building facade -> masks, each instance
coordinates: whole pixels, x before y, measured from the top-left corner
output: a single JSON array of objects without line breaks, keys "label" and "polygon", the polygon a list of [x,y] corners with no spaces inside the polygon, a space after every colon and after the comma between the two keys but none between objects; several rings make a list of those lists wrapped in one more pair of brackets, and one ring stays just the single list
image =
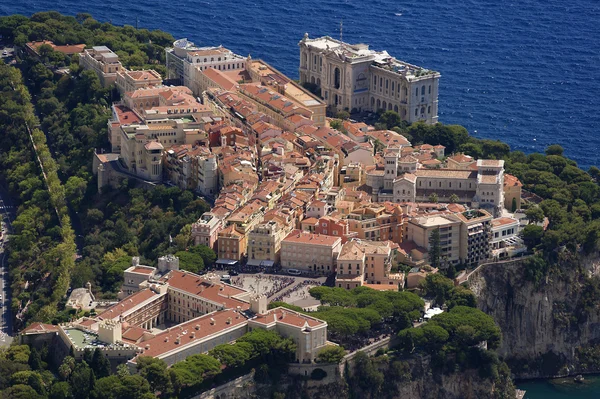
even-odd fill
[{"label": "building facade", "polygon": [[315,234],[294,230],[282,241],[281,248],[281,264],[284,269],[297,269],[305,272],[309,272],[319,274],[331,274],[335,269],[335,263],[338,255],[341,249],[341,238],[337,237]]},{"label": "building facade", "polygon": [[310,40],[306,33],[300,44],[300,63],[299,72],[301,84],[309,83],[315,85],[332,111],[349,110],[364,111],[393,110],[408,122],[424,121],[428,123],[436,123],[438,119],[438,87],[440,74],[393,58],[385,51],[370,50],[366,44],[351,45],[327,36]]},{"label": "building facade", "polygon": [[117,77],[117,73],[123,69],[123,67],[117,55],[106,46],[96,46],[91,49],[87,49],[80,55],[79,62],[81,67],[87,70],[93,70],[98,76],[103,87],[107,87],[116,82]]}]

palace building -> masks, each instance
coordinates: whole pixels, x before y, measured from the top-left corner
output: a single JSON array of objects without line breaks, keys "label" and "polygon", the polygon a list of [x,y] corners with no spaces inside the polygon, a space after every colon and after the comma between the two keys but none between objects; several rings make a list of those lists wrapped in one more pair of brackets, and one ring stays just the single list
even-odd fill
[{"label": "palace building", "polygon": [[432,124],[438,122],[438,95],[439,73],[401,61],[391,56],[385,51],[370,50],[367,44],[349,44],[327,36],[310,40],[307,33],[300,42],[300,58],[299,75],[301,84],[315,84],[332,112],[344,110],[351,111],[365,111],[392,110],[400,114],[403,120],[410,122],[422,121]]}]

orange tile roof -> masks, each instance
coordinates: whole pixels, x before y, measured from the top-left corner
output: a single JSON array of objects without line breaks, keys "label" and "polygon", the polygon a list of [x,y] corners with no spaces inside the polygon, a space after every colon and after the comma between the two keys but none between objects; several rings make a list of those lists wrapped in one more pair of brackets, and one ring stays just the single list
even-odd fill
[{"label": "orange tile roof", "polygon": [[313,327],[325,326],[327,322],[281,307],[280,307],[269,310],[266,314],[259,314],[250,321],[265,325],[270,324],[274,322],[278,323],[287,324],[296,327],[302,327],[306,325]]},{"label": "orange tile roof", "polygon": [[492,227],[497,227],[511,224],[519,222],[517,220],[512,218],[506,217],[500,217],[502,218],[493,219],[492,222]]},{"label": "orange tile roof", "polygon": [[150,289],[148,288],[137,292],[125,298],[118,303],[112,306],[99,315],[98,317],[102,319],[113,319],[120,316],[141,304],[148,301],[154,297],[160,296]]},{"label": "orange tile roof", "polygon": [[315,234],[299,231],[301,230],[294,230],[282,241],[288,243],[300,243],[323,246],[333,246],[339,242],[342,242],[340,237],[329,236],[320,234]]},{"label": "orange tile roof", "polygon": [[26,333],[37,333],[54,332],[58,331],[58,326],[43,323],[39,322],[34,322],[23,330],[22,329],[21,334]]},{"label": "orange tile roof", "polygon": [[163,279],[168,281],[169,286],[185,292],[208,300],[223,305],[227,308],[234,309],[238,306],[245,310],[249,308],[249,304],[241,300],[233,298],[234,296],[246,293],[245,290],[223,283],[213,283],[204,279],[197,275],[192,273],[180,271],[172,271]]},{"label": "orange tile roof", "polygon": [[[214,335],[226,335],[228,330],[247,324],[247,319],[235,310],[224,310],[207,314],[180,324],[165,331],[148,340],[139,343],[136,345],[144,349],[142,356],[148,356],[159,357],[169,352],[184,348],[192,344],[199,342],[208,337]],[[179,337],[179,343],[176,342]]]}]

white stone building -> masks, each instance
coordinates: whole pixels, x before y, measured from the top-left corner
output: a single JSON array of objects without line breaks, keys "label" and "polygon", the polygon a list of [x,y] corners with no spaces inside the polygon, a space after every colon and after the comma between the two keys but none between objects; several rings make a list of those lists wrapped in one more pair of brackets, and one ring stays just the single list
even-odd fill
[{"label": "white stone building", "polygon": [[310,40],[306,33],[300,44],[300,64],[299,69],[300,83],[311,83],[321,90],[321,94],[332,111],[351,110],[362,111],[393,110],[408,122],[424,121],[428,123],[436,123],[438,119],[438,85],[441,74],[396,59],[384,51],[370,50],[366,44],[348,44],[327,36]]}]

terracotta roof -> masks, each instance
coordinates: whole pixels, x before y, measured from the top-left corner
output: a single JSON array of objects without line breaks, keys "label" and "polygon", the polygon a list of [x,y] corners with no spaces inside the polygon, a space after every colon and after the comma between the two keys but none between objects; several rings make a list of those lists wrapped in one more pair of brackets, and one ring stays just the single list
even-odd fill
[{"label": "terracotta roof", "polygon": [[513,224],[518,222],[518,220],[512,218],[506,217],[500,217],[502,218],[493,219],[492,222],[492,227],[497,227],[505,225]]},{"label": "terracotta roof", "polygon": [[226,335],[228,330],[247,323],[247,319],[242,315],[233,310],[226,310],[210,313],[180,324],[165,331],[148,340],[139,343],[136,345],[144,349],[142,356],[148,356],[159,357],[169,352],[182,349],[192,344],[199,342],[212,335]]},{"label": "terracotta roof", "polygon": [[474,160],[472,157],[464,154],[457,154],[449,157],[447,158],[459,163],[464,163],[473,162]]},{"label": "terracotta roof", "polygon": [[34,322],[23,330],[22,329],[21,334],[28,333],[39,333],[54,332],[58,331],[58,326],[38,322]]},{"label": "terracotta roof", "polygon": [[148,288],[137,292],[125,298],[118,303],[112,306],[99,315],[98,317],[102,319],[114,319],[126,313],[145,302],[147,302],[153,299],[158,297],[160,295]]},{"label": "terracotta roof", "polygon": [[341,241],[340,237],[329,236],[320,234],[315,234],[303,232],[299,230],[294,230],[281,242],[288,243],[300,243],[323,246],[327,246],[331,247]]},{"label": "terracotta roof", "polygon": [[523,185],[518,178],[512,175],[505,173],[504,176],[504,186],[515,186],[522,187]]},{"label": "terracotta roof", "polygon": [[313,328],[326,325],[326,322],[282,307],[278,307],[270,310],[264,315],[260,314],[250,320],[253,322],[265,325],[270,324],[274,322],[278,323],[287,324],[296,327],[302,327],[306,325]]},{"label": "terracotta roof", "polygon": [[442,178],[463,179],[476,178],[478,172],[470,170],[441,169],[420,169],[415,172],[418,177],[431,177]]},{"label": "terracotta roof", "polygon": [[235,308],[239,306],[244,310],[249,308],[249,303],[233,298],[234,296],[246,293],[248,291],[223,283],[214,283],[204,279],[196,274],[182,271],[172,271],[163,279],[167,281],[170,287],[171,287],[225,306],[225,308]]}]

